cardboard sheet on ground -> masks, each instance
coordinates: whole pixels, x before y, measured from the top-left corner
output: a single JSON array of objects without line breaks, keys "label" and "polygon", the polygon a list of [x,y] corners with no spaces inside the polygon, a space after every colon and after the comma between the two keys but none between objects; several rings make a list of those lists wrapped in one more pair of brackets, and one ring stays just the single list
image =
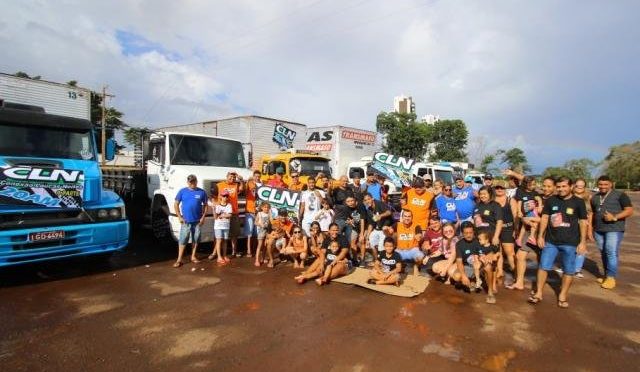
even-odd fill
[{"label": "cardboard sheet on ground", "polygon": [[425,291],[429,283],[429,279],[425,277],[421,276],[408,275],[401,281],[401,285],[397,287],[393,285],[380,285],[368,284],[367,281],[369,278],[369,270],[362,268],[357,268],[350,274],[333,280],[331,281],[346,284],[352,284],[387,294],[404,297],[413,297]]}]

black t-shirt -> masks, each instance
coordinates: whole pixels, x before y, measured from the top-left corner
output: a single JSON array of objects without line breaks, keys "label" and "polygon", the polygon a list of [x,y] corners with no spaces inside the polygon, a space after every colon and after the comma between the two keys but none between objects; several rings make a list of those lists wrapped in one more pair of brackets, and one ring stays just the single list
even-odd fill
[{"label": "black t-shirt", "polygon": [[[321,249],[325,251],[325,264],[329,264],[333,262],[342,251],[342,249],[349,249],[350,246],[348,240],[341,234],[335,239],[331,239],[331,237],[327,237],[322,244]],[[330,243],[335,240],[338,241],[340,249],[334,254],[329,248]]]},{"label": "black t-shirt", "polygon": [[477,223],[476,227],[480,228],[484,227],[485,228],[495,229],[498,220],[502,220],[504,223],[503,212],[503,208],[499,204],[494,201],[490,201],[489,203],[485,203],[479,202],[476,206],[474,212],[474,216],[479,215],[482,221],[481,223]]},{"label": "black t-shirt", "polygon": [[549,216],[548,225],[545,240],[557,245],[568,245],[577,246],[580,241],[579,219],[587,219],[586,207],[583,199],[572,196],[567,199],[563,199],[557,196],[553,196],[548,199],[545,202],[542,214]]},{"label": "black t-shirt", "polygon": [[386,251],[380,251],[379,253],[378,260],[381,264],[383,272],[389,272],[395,269],[397,264],[402,262],[402,259],[399,253],[393,250],[391,257],[388,257]]},{"label": "black t-shirt", "polygon": [[509,230],[509,231],[513,230],[514,217],[511,208],[511,198],[507,197],[505,205],[502,207],[503,219],[503,230]]},{"label": "black t-shirt", "polygon": [[481,245],[478,243],[476,247],[476,249],[475,254],[480,255],[484,255],[490,253],[495,253],[499,251],[498,247],[494,245],[490,245],[486,247]]},{"label": "black t-shirt", "polygon": [[345,200],[349,197],[355,197],[353,190],[351,187],[348,186],[344,189],[339,188],[333,189],[333,190],[331,194],[331,199],[334,205],[344,205]]},{"label": "black t-shirt", "polygon": [[472,241],[468,241],[464,239],[461,239],[456,242],[456,259],[462,259],[463,263],[466,264],[468,263],[468,258],[477,252],[479,244],[477,240],[473,239]]},{"label": "black t-shirt", "polygon": [[392,215],[387,216],[382,218],[376,222],[373,218],[376,214],[381,214],[389,210],[388,206],[384,203],[377,200],[373,200],[373,205],[370,209],[368,206],[366,209],[367,217],[367,224],[373,226],[377,230],[381,230],[385,226],[389,226],[393,225],[393,220]]},{"label": "black t-shirt", "polygon": [[632,206],[630,199],[626,193],[616,190],[612,190],[608,195],[602,195],[598,193],[593,196],[591,200],[591,205],[592,209],[595,214],[595,221],[594,231],[601,232],[614,232],[625,231],[625,219],[609,222],[604,220],[604,213],[607,211],[615,215],[621,212],[624,208]]},{"label": "black t-shirt", "polygon": [[345,221],[349,218],[353,220],[353,230],[360,234],[360,221],[364,219],[366,223],[367,214],[365,209],[363,205],[357,204],[355,208],[352,208],[345,205],[334,205],[335,217],[335,221]]},{"label": "black t-shirt", "polygon": [[535,191],[527,191],[519,187],[516,191],[514,198],[517,201],[523,202],[521,204],[520,210],[525,217],[532,211],[534,207],[537,207],[537,203],[536,198],[540,197],[540,194],[534,190]]}]

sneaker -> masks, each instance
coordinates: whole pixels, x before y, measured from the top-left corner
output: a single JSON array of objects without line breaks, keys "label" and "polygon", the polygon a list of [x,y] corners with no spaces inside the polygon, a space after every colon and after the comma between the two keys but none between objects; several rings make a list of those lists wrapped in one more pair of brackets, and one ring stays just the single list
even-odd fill
[{"label": "sneaker", "polygon": [[580,279],[584,278],[584,274],[583,276],[582,272],[578,271],[580,272],[576,272],[575,275],[575,277]]},{"label": "sneaker", "polygon": [[600,286],[604,289],[611,289],[615,288],[616,284],[615,278],[611,277],[607,277]]},{"label": "sneaker", "polygon": [[553,269],[556,273],[560,274],[563,274],[563,272],[562,268],[555,268]]}]

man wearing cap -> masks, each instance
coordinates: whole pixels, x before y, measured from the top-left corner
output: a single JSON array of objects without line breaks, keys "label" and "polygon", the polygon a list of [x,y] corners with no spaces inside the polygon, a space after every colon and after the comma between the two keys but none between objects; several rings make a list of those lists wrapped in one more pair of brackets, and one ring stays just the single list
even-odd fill
[{"label": "man wearing cap", "polygon": [[366,176],[367,176],[366,181],[364,185],[367,193],[371,194],[374,200],[382,201],[382,189],[381,184],[377,182],[375,172],[368,170]]},{"label": "man wearing cap", "polygon": [[240,223],[238,213],[238,195],[244,191],[244,186],[242,177],[233,171],[227,173],[226,181],[217,182],[215,196],[220,196],[222,191],[226,191],[229,195],[228,200],[232,207],[232,216],[230,220],[229,237],[232,248],[232,256],[239,256],[237,249],[237,238],[240,234]]},{"label": "man wearing cap", "polygon": [[483,185],[492,188],[493,186],[493,178],[492,174],[488,173],[484,176]]},{"label": "man wearing cap", "polygon": [[279,166],[276,170],[276,174],[274,178],[270,179],[267,184],[268,186],[278,188],[286,188],[288,187],[286,183],[282,179],[285,172],[284,168]]},{"label": "man wearing cap", "polygon": [[452,193],[455,200],[456,209],[458,216],[460,222],[467,221],[472,221],[473,215],[475,208],[475,192],[471,185],[467,186],[461,176],[455,176],[455,184],[452,188]]},{"label": "man wearing cap", "polygon": [[187,176],[187,186],[181,189],[176,196],[174,206],[175,212],[181,224],[178,249],[178,257],[173,267],[180,267],[182,264],[182,258],[190,236],[192,239],[192,251],[191,260],[195,263],[199,262],[196,256],[197,247],[200,237],[200,227],[205,219],[205,213],[207,206],[207,197],[206,192],[202,189],[197,187],[197,178],[194,174]]}]

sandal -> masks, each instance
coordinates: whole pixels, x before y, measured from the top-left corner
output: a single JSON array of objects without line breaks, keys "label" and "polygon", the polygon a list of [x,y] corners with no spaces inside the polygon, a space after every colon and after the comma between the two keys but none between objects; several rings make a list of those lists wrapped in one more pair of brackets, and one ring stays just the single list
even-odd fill
[{"label": "sandal", "polygon": [[373,285],[377,284],[375,279],[371,278],[367,280],[367,284],[369,284]]},{"label": "sandal", "polygon": [[541,302],[542,300],[542,299],[534,295],[531,295],[527,300],[530,304],[535,305]]},{"label": "sandal", "polygon": [[568,302],[565,300],[558,300],[558,307],[561,308],[565,309],[569,307],[569,302]]},{"label": "sandal", "polygon": [[223,259],[219,259],[218,258],[217,263],[219,266],[223,266],[227,264],[227,262]]},{"label": "sandal", "polygon": [[196,259],[198,258],[193,258],[192,257],[191,262],[195,264],[200,263],[200,260]]},{"label": "sandal", "polygon": [[178,268],[182,266],[182,262],[180,261],[176,261],[173,265],[174,268]]},{"label": "sandal", "polygon": [[485,302],[488,304],[494,304],[496,303],[496,299],[494,295],[492,294],[487,296]]},{"label": "sandal", "polygon": [[229,257],[225,256],[224,258],[223,256],[223,260],[227,263],[229,263],[231,261]]},{"label": "sandal", "polygon": [[511,284],[505,285],[505,288],[511,290],[518,290],[520,291],[524,290],[524,287],[522,288],[515,287],[515,284],[513,283]]},{"label": "sandal", "polygon": [[208,256],[208,260],[212,261],[213,260],[216,258],[216,254],[214,253],[213,253]]}]

